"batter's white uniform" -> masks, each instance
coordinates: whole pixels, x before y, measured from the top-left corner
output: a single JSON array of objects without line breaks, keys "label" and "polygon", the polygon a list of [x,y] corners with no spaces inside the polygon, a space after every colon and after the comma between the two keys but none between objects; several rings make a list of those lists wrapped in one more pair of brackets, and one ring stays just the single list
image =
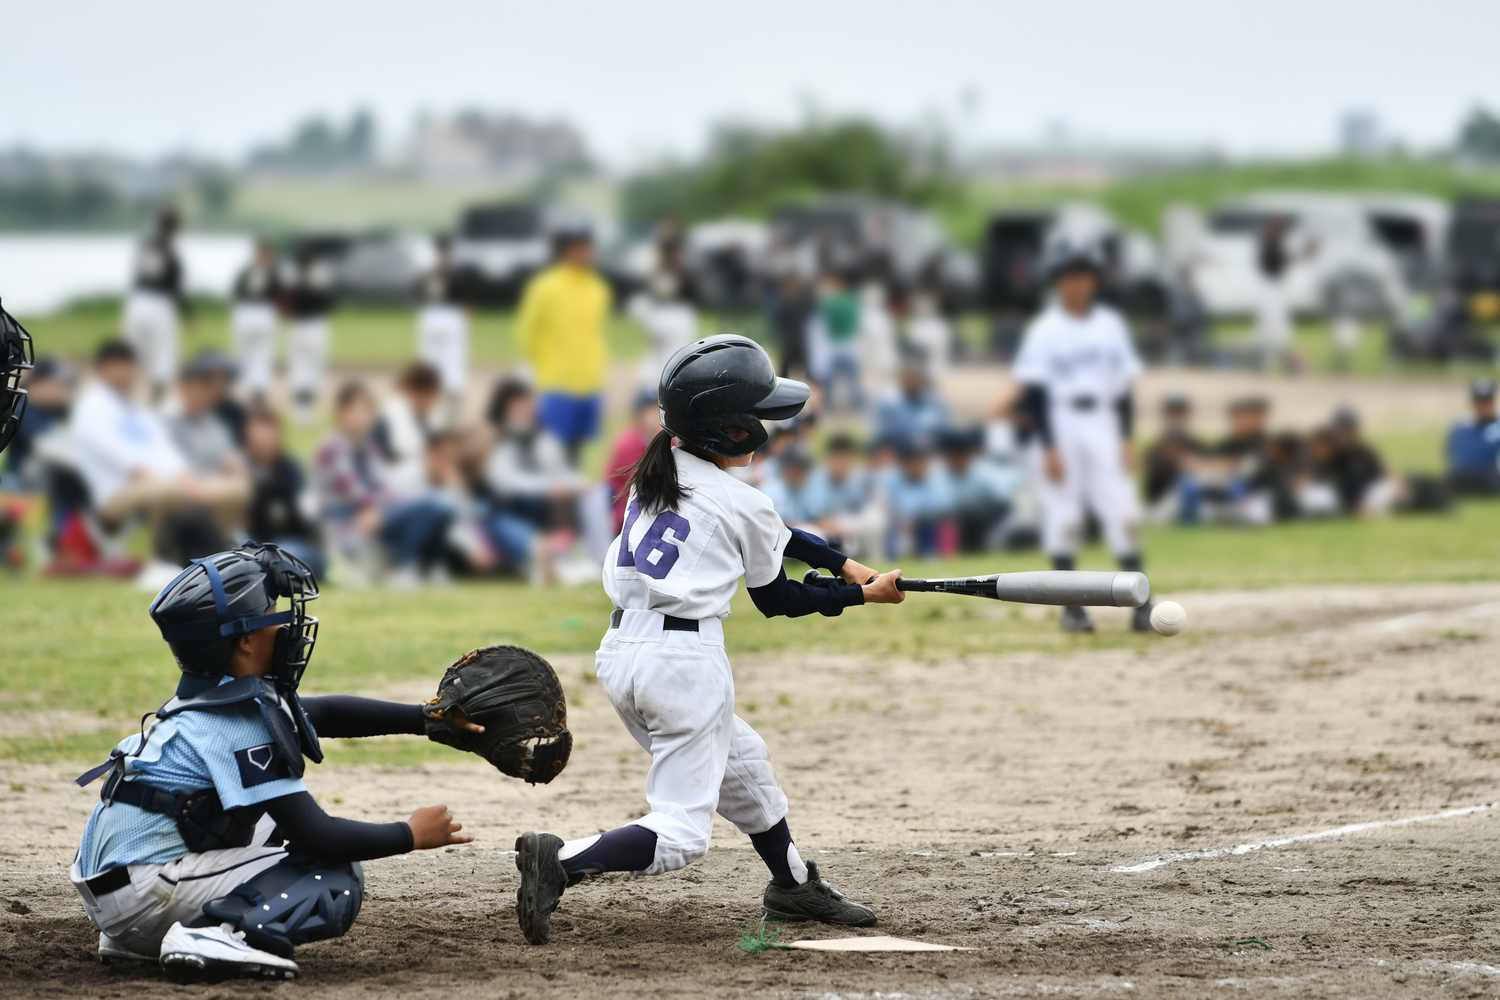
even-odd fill
[{"label": "batter's white uniform", "polygon": [[[742,576],[750,588],[770,584],[778,577],[790,532],[766,495],[701,458],[674,450],[679,482],[692,491],[675,511],[641,511],[632,497],[621,534],[608,548],[603,571],[604,589],[622,613],[620,625],[607,632],[596,655],[597,677],[630,733],[652,757],[645,793],[651,812],[634,823],[657,833],[655,856],[647,874],[658,874],[687,866],[707,852],[715,810],[747,835],[765,832],[786,817],[788,804],[774,774],[765,742],[734,710],[734,682],[725,650],[722,622]],[[665,615],[697,620],[698,632],[664,630]]]},{"label": "batter's white uniform", "polygon": [[1042,543],[1048,555],[1071,555],[1079,544],[1085,508],[1093,512],[1115,556],[1135,553],[1139,506],[1134,483],[1122,460],[1123,437],[1116,410],[1117,401],[1127,394],[1142,368],[1123,318],[1111,307],[1096,304],[1081,318],[1052,303],[1027,326],[1012,373],[1019,382],[1046,387],[1054,442],[1063,463],[1063,481],[1055,483],[1045,475],[1041,441],[1032,448],[1031,464],[1042,507]]}]

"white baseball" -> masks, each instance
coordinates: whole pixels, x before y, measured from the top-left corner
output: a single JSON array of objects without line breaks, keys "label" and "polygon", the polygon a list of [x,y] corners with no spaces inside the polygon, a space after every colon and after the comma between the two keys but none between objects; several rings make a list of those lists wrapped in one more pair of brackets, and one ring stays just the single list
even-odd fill
[{"label": "white baseball", "polygon": [[1150,624],[1156,633],[1166,636],[1175,635],[1182,631],[1186,624],[1186,612],[1182,605],[1173,601],[1164,601],[1154,605],[1150,615]]}]

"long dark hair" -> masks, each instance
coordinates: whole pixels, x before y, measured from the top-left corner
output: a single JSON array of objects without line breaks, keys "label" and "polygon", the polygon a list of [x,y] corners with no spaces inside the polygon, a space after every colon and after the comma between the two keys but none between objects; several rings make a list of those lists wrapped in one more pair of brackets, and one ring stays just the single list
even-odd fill
[{"label": "long dark hair", "polygon": [[664,428],[652,439],[645,453],[632,468],[630,475],[630,489],[634,492],[639,509],[652,511],[675,510],[691,490],[680,484],[672,448],[673,435]]}]

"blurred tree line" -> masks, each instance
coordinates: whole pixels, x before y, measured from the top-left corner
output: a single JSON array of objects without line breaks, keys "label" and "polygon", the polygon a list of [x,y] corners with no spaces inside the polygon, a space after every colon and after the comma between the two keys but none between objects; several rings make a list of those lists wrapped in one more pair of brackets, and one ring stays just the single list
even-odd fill
[{"label": "blurred tree line", "polygon": [[959,187],[945,138],[939,131],[923,135],[896,132],[864,117],[844,117],[824,120],[813,118],[791,129],[772,129],[736,124],[721,124],[713,129],[706,153],[697,162],[665,164],[627,178],[621,195],[626,225],[640,228],[671,214],[690,220],[729,215],[763,216],[778,204],[830,193],[858,193],[927,206],[955,194]]},{"label": "blurred tree line", "polygon": [[286,140],[262,145],[253,149],[248,156],[249,165],[258,168],[293,171],[320,171],[368,166],[374,161],[378,136],[375,116],[369,108],[358,108],[350,114],[345,124],[341,125],[329,116],[320,114],[306,116],[295,125]]}]

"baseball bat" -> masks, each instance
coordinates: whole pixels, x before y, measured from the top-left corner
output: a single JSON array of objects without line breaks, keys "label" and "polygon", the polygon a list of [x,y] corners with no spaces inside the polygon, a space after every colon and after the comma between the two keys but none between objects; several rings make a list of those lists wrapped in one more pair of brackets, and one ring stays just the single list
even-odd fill
[{"label": "baseball bat", "polygon": [[1017,603],[1048,605],[1140,607],[1150,599],[1150,582],[1144,574],[1136,572],[1079,571],[1033,571],[996,574],[987,576],[945,579],[902,579],[897,582],[898,589],[909,592],[955,593]]}]

